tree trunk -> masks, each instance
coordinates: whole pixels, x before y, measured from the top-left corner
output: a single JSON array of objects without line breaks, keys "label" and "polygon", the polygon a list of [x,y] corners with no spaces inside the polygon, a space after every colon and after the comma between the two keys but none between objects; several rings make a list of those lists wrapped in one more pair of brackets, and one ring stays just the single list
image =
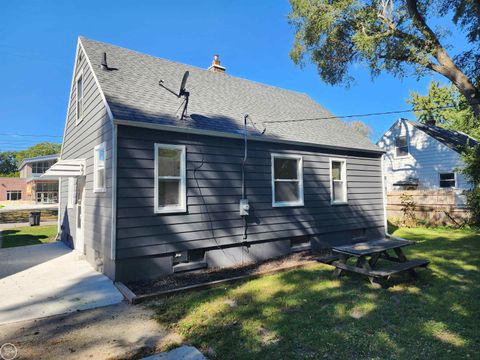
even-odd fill
[{"label": "tree trunk", "polygon": [[455,64],[443,48],[439,48],[435,56],[440,65],[435,65],[431,68],[436,71],[448,79],[456,86],[459,91],[466,99],[470,105],[473,111],[478,123],[480,123],[480,91],[474,86],[470,80]]},{"label": "tree trunk", "polygon": [[434,56],[438,62],[438,64],[432,63],[426,66],[444,76],[452,82],[458,89],[461,94],[466,98],[472,109],[478,123],[480,123],[480,89],[477,89],[470,80],[456,65],[448,54],[431,28],[427,24],[421,13],[419,11],[417,5],[417,0],[406,0],[407,8],[413,22],[417,28],[423,35],[423,36],[433,44]]}]

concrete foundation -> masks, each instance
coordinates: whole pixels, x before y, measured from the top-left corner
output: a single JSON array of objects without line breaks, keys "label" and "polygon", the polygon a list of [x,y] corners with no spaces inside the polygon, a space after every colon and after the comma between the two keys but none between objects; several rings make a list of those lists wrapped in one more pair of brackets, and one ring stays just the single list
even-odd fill
[{"label": "concrete foundation", "polygon": [[153,279],[172,274],[173,272],[173,265],[172,256],[163,256],[161,257],[135,258],[129,259],[117,260],[115,266],[115,274],[116,272],[115,280],[124,282],[148,279]]},{"label": "concrete foundation", "polygon": [[286,255],[291,252],[290,244],[290,240],[283,240],[266,243],[254,244],[250,246],[242,246],[223,249],[208,250],[205,256],[208,267],[226,267],[261,261]]}]

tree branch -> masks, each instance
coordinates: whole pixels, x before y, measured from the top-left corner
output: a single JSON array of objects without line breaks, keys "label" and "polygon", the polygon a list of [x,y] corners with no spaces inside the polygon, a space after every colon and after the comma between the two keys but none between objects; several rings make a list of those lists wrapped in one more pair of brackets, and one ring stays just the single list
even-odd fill
[{"label": "tree branch", "polygon": [[480,0],[473,0],[472,3],[478,18],[479,18],[480,21]]},{"label": "tree branch", "polygon": [[[472,82],[456,65],[450,57],[434,32],[427,24],[425,20],[418,10],[417,4],[417,0],[406,0],[407,5],[407,9],[412,19],[413,23],[417,28],[425,37],[429,41],[433,44],[433,54],[439,64],[429,63],[425,65],[430,69],[444,76],[452,82],[465,97],[471,106],[474,112],[476,118],[480,121],[480,104],[479,106],[480,94],[479,89],[475,87]],[[473,0],[477,2],[480,0]]]}]

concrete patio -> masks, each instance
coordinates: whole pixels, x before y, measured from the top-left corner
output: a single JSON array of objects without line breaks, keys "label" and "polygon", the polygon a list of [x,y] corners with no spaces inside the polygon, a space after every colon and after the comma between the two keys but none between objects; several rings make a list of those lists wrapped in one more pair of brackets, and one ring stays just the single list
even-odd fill
[{"label": "concrete patio", "polygon": [[56,243],[0,249],[0,310],[0,325],[25,320],[34,319],[115,304],[122,301],[123,297],[113,284],[110,279],[95,271],[83,257],[60,242]]}]

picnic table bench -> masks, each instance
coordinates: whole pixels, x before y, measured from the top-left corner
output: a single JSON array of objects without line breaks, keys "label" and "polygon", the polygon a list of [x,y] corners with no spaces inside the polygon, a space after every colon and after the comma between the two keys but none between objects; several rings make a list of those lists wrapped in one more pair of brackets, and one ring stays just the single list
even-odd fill
[{"label": "picnic table bench", "polygon": [[[331,263],[335,267],[334,276],[341,276],[344,271],[348,271],[361,274],[367,276],[372,284],[377,279],[389,279],[392,275],[400,272],[407,271],[413,276],[416,277],[415,267],[428,267],[429,261],[424,259],[408,260],[402,250],[403,247],[412,245],[415,243],[408,240],[396,238],[385,238],[377,240],[333,247],[332,250],[334,254],[338,256],[338,260]],[[376,265],[379,259],[384,259],[395,264],[384,268],[380,268]],[[355,266],[347,263],[348,259],[353,257],[357,259]],[[394,255],[390,254],[389,251],[393,251]]]}]

